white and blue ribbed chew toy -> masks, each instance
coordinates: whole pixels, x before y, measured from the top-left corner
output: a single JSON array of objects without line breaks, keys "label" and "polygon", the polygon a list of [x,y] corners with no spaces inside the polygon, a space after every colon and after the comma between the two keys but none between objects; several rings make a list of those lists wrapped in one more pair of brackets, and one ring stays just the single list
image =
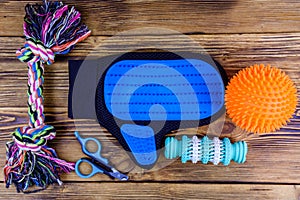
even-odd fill
[{"label": "white and blue ribbed chew toy", "polygon": [[232,144],[228,138],[225,138],[221,140],[217,137],[215,137],[211,140],[206,136],[200,139],[196,136],[190,138],[185,135],[182,136],[182,140],[178,140],[174,137],[167,137],[165,141],[165,157],[168,159],[174,159],[180,157],[183,164],[190,160],[194,163],[201,161],[204,165],[211,161],[214,165],[218,165],[221,161],[225,166],[229,165],[231,160],[235,161],[237,163],[243,163],[246,161],[247,149],[247,143],[244,141],[240,141]]}]

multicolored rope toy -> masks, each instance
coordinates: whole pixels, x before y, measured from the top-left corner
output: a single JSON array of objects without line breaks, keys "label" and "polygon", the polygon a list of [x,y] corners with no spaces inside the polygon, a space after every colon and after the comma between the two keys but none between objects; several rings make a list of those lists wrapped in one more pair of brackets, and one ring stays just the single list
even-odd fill
[{"label": "multicolored rope toy", "polygon": [[211,161],[214,165],[218,165],[221,162],[226,166],[230,164],[231,160],[235,161],[237,163],[243,163],[246,161],[246,157],[248,150],[246,141],[240,141],[232,144],[228,138],[225,138],[221,140],[217,137],[214,137],[212,140],[205,136],[201,139],[196,136],[190,138],[184,135],[181,140],[178,140],[174,137],[167,137],[165,141],[165,157],[168,159],[173,159],[181,156],[182,163],[186,163],[189,159],[194,163],[201,161],[204,165]]},{"label": "multicolored rope toy", "polygon": [[12,133],[13,141],[7,143],[7,148],[6,152],[7,160],[4,168],[5,180],[7,189],[13,183],[16,187],[18,192],[24,192],[31,186],[35,185],[44,189],[48,185],[57,182],[60,186],[62,183],[59,176],[62,172],[69,172],[74,170],[74,163],[69,163],[58,158],[55,150],[46,146],[47,140],[53,139],[56,134],[55,128],[44,123],[45,118],[44,111],[43,84],[44,62],[48,65],[53,64],[55,55],[60,54],[66,54],[73,49],[74,45],[88,37],[91,32],[86,25],[81,24],[81,14],[73,7],[69,7],[61,2],[50,2],[44,1],[44,5],[26,5],[25,9],[26,13],[24,20],[24,33],[26,40],[24,47],[18,50],[16,53],[19,60],[28,64],[28,108],[29,122],[28,126],[18,128]]}]

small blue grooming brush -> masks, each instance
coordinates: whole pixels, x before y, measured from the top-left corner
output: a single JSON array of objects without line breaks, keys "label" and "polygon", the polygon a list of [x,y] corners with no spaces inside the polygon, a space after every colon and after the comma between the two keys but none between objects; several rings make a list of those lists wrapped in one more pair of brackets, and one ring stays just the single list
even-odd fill
[{"label": "small blue grooming brush", "polygon": [[187,136],[183,136],[181,140],[182,141],[178,140],[174,137],[167,137],[165,141],[165,157],[168,159],[172,159],[180,157],[183,164],[190,160],[194,163],[201,162],[204,164],[211,162],[215,165],[221,162],[226,166],[229,165],[230,161],[232,160],[238,163],[243,163],[246,161],[247,149],[247,142],[241,141],[231,144],[230,140],[227,138],[220,140],[219,138],[215,137],[211,140],[206,136],[200,139],[196,136],[189,138]]},{"label": "small blue grooming brush", "polygon": [[181,128],[195,127],[208,124],[224,113],[224,92],[227,81],[227,77],[222,67],[207,56],[194,54],[189,54],[191,58],[183,58],[173,53],[164,52],[166,53],[130,53],[123,55],[107,68],[106,72],[102,76],[98,84],[96,98],[96,112],[99,123],[110,131],[119,141],[126,151],[131,152],[132,159],[140,166],[149,169],[154,165],[158,158],[159,152],[163,145],[164,136],[171,131]]},{"label": "small blue grooming brush", "polygon": [[[76,108],[76,118],[96,117],[100,125],[107,129],[119,142],[132,158],[138,166],[147,169],[152,168],[158,159],[160,151],[164,145],[165,135],[173,130],[196,127],[209,124],[225,113],[224,101],[225,87],[227,83],[227,77],[223,68],[215,61],[206,55],[184,52],[177,54],[169,52],[132,52],[124,54],[104,57],[94,61],[85,61],[87,75],[77,74],[80,66],[76,68],[73,66],[69,68],[70,73],[69,116],[73,115],[72,106]],[[79,81],[80,85],[75,86],[75,95],[72,95],[74,81],[84,76],[87,80]],[[90,95],[89,91],[93,91],[94,87],[96,92]],[[73,98],[78,103],[71,103]]]}]

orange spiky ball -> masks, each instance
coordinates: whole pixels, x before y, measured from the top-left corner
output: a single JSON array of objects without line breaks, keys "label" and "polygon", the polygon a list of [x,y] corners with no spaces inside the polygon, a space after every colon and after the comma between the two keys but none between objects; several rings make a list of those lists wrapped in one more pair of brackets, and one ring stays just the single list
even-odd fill
[{"label": "orange spiky ball", "polygon": [[277,130],[287,124],[292,115],[295,111],[297,102],[296,89],[295,85],[287,75],[278,68],[267,65],[260,64],[260,65],[251,66],[240,71],[231,79],[226,89],[225,100],[226,109],[229,116],[236,125],[249,132],[260,133],[271,132]]}]

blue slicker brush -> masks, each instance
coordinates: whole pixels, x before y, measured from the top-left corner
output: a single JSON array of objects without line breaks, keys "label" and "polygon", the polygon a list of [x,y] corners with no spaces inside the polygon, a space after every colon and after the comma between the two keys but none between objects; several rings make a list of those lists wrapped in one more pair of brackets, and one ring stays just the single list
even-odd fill
[{"label": "blue slicker brush", "polygon": [[243,163],[246,161],[247,149],[247,143],[244,141],[240,141],[232,144],[228,138],[225,138],[221,140],[217,137],[215,137],[211,140],[206,136],[201,139],[199,139],[196,135],[191,138],[183,135],[181,140],[178,140],[174,137],[167,137],[165,141],[165,157],[168,159],[174,159],[178,157],[182,157],[181,158],[182,163],[186,163],[190,159],[192,163],[196,163],[200,160],[204,165],[211,161],[214,165],[218,165],[221,161],[225,166],[229,165],[231,160],[235,161],[237,163]]}]

